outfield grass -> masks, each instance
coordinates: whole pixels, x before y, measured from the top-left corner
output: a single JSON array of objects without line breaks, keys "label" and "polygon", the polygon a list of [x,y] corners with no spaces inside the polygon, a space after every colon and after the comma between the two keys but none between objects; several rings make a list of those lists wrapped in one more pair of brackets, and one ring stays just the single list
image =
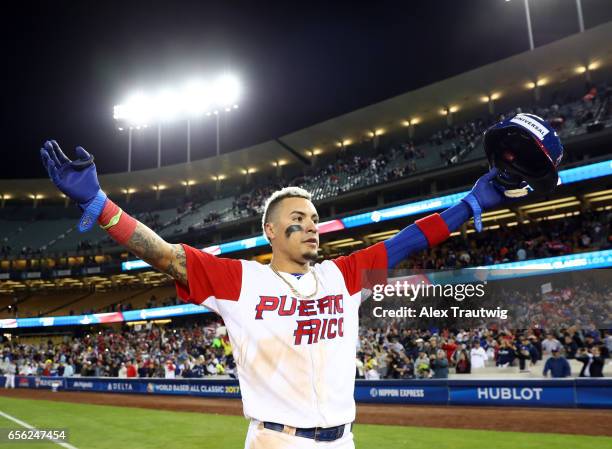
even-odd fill
[{"label": "outfield grass", "polygon": [[[141,449],[242,449],[248,421],[240,417],[182,412],[162,411],[122,407],[67,403],[49,401],[17,399],[0,397],[0,411],[40,428],[69,428],[69,443],[80,449],[115,449],[120,448]],[[354,428],[357,448],[396,449],[402,448],[419,449],[582,449],[612,449],[612,438],[553,434],[441,429],[372,425],[359,425]],[[11,445],[17,449],[60,449],[58,445],[50,443],[22,443]],[[15,424],[0,416],[0,428],[19,428]]]}]

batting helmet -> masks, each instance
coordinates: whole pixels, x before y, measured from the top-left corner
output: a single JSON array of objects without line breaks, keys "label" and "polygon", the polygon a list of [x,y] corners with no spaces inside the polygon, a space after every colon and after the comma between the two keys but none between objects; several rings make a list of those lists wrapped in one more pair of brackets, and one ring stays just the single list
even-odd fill
[{"label": "batting helmet", "polygon": [[534,191],[545,193],[551,191],[558,185],[558,177],[557,168],[562,160],[564,149],[556,132],[545,120],[535,115],[521,113],[491,126],[484,134],[484,148],[491,168],[496,167],[499,172],[496,181],[503,187],[509,190],[525,188],[528,184]]}]

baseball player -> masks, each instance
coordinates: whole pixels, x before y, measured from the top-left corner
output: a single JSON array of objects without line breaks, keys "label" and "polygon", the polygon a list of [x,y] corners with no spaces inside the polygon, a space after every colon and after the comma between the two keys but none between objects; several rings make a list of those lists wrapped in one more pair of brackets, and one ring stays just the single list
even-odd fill
[{"label": "baseball player", "polygon": [[[117,206],[100,188],[92,156],[81,147],[76,148],[77,161],[68,160],[55,141],[47,141],[41,151],[42,160],[52,181],[65,194],[76,202],[84,212],[79,225],[80,231],[86,231],[97,222],[118,243],[159,270],[174,278],[178,295],[185,301],[203,305],[221,315],[226,325],[236,362],[245,415],[250,421],[245,445],[246,449],[354,448],[352,425],[355,418],[354,386],[355,376],[355,361],[362,276],[366,270],[387,270],[411,254],[442,242],[472,216],[481,228],[480,212],[496,207],[507,200],[503,190],[525,188],[517,178],[512,178],[513,185],[501,187],[498,177],[513,174],[511,164],[499,170],[495,167],[477,181],[473,189],[462,201],[439,214],[433,214],[417,221],[389,239],[343,257],[316,263],[319,244],[319,216],[308,192],[298,187],[288,187],[274,193],[266,202],[262,219],[263,233],[271,244],[273,256],[269,266],[252,261],[216,257],[185,244],[170,244]],[[528,131],[525,125],[507,124],[508,132],[515,132],[516,125]],[[538,120],[538,127],[548,126]]]}]

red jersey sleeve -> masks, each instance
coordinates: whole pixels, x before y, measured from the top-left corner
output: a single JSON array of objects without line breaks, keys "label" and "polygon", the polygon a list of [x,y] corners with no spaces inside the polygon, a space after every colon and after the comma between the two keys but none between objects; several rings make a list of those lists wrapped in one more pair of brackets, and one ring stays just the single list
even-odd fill
[{"label": "red jersey sleeve", "polygon": [[[362,286],[366,286],[375,283],[384,283],[386,280],[386,274],[388,266],[386,247],[382,241],[367,248],[355,252],[347,256],[342,256],[332,260],[337,265],[343,276],[345,284],[350,295],[354,295],[361,290]],[[376,270],[369,273],[365,270]]]},{"label": "red jersey sleeve", "polygon": [[240,295],[242,280],[242,264],[239,260],[219,257],[204,252],[185,244],[181,244],[185,250],[188,282],[187,286],[175,281],[177,295],[184,301],[196,304],[201,304],[208,298],[212,296],[218,299],[238,301]]}]

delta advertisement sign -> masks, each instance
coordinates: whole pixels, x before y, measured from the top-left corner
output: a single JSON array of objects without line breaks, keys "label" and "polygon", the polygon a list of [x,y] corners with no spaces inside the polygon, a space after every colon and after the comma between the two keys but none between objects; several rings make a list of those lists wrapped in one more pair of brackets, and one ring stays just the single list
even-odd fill
[{"label": "delta advertisement sign", "polygon": [[[519,380],[514,381],[506,380],[387,380],[373,381],[357,380],[355,387],[355,401],[362,403],[389,403],[412,404],[494,406],[612,408],[612,379],[598,379],[578,378],[561,380],[547,379]],[[240,398],[240,387],[238,381],[233,379],[130,379],[81,377],[63,378],[59,377],[16,376],[16,388],[51,389],[71,391],[192,396],[230,398]],[[4,385],[5,378],[0,375],[0,385]]]}]

